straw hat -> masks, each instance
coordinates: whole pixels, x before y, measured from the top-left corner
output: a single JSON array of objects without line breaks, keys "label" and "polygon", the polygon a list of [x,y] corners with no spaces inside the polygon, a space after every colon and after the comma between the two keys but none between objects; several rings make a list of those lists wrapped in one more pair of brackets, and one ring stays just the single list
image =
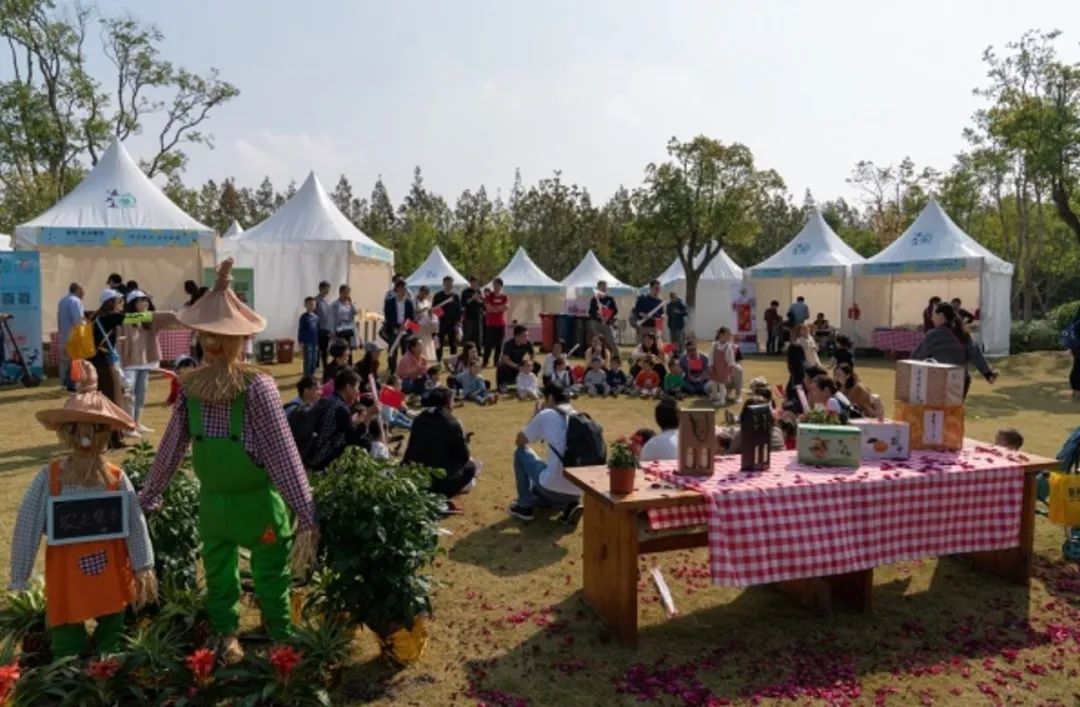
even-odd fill
[{"label": "straw hat", "polygon": [[79,362],[81,369],[81,376],[78,385],[78,392],[67,400],[62,408],[40,411],[36,413],[36,417],[47,430],[55,431],[66,423],[84,423],[105,425],[118,430],[133,430],[137,425],[130,416],[98,390],[98,377],[94,366],[85,360]]},{"label": "straw hat", "polygon": [[230,287],[233,260],[229,257],[219,265],[215,284],[212,289],[204,295],[193,305],[177,313],[177,319],[182,325],[199,332],[228,336],[238,336],[245,337],[260,333],[266,328],[266,320],[244,304]]}]

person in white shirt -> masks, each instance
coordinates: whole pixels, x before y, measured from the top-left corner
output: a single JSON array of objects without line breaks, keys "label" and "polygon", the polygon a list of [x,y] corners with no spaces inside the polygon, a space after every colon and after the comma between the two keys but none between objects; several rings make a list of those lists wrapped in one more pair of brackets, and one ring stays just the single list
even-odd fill
[{"label": "person in white shirt", "polygon": [[640,454],[640,461],[678,460],[678,442],[679,410],[677,401],[672,398],[664,398],[657,403],[654,412],[655,420],[661,432],[654,436],[645,443]]},{"label": "person in white shirt", "polygon": [[347,285],[341,285],[339,289],[339,298],[330,305],[330,309],[334,335],[339,339],[346,341],[349,346],[351,364],[351,352],[357,347],[356,322],[358,311],[351,298],[351,288]]},{"label": "person in white shirt", "polygon": [[70,283],[68,295],[61,299],[58,305],[58,337],[61,381],[64,388],[69,392],[75,393],[76,389],[75,383],[71,378],[71,362],[66,350],[66,343],[72,329],[84,321],[84,311],[82,299],[84,295],[84,289],[77,283]]},{"label": "person in white shirt", "polygon": [[540,391],[537,377],[533,370],[533,364],[531,358],[527,356],[523,359],[521,366],[516,382],[517,395],[520,400],[540,400]]},{"label": "person in white shirt", "polygon": [[[562,508],[561,520],[574,528],[581,517],[580,490],[564,476],[561,457],[566,451],[568,416],[572,411],[567,392],[558,386],[549,385],[544,388],[544,400],[537,403],[537,412],[529,423],[517,434],[514,469],[518,499],[509,508],[510,514],[525,521],[532,521],[535,507]],[[544,441],[548,449],[546,462],[529,447],[529,443]]]},{"label": "person in white shirt", "polygon": [[542,365],[542,371],[543,383],[547,384],[551,381],[554,371],[556,360],[563,357],[563,345],[561,340],[555,340],[552,345],[551,351],[546,356]]}]

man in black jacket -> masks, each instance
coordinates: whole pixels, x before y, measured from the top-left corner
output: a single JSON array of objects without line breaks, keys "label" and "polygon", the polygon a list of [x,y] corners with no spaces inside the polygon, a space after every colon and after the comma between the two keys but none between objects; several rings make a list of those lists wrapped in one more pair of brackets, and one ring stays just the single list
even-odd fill
[{"label": "man in black jacket", "polygon": [[617,352],[618,350],[613,333],[613,324],[618,313],[618,308],[614,298],[608,294],[608,284],[602,280],[597,283],[595,292],[589,303],[588,312],[591,330],[590,341],[595,336],[601,336],[609,352]]},{"label": "man in black jacket", "polygon": [[463,309],[462,313],[463,319],[463,342],[473,342],[479,350],[482,344],[482,321],[484,308],[482,292],[479,281],[475,276],[469,276],[468,280],[469,284],[461,294],[460,301]]},{"label": "man in black jacket", "polygon": [[456,356],[458,343],[457,328],[461,318],[461,301],[457,293],[453,291],[453,277],[446,276],[442,280],[443,289],[436,293],[433,298],[433,306],[436,311],[435,313],[439,320],[438,343],[436,350],[436,359],[441,363],[444,346],[449,346],[450,356]]},{"label": "man in black jacket", "polygon": [[[452,414],[453,393],[447,388],[436,388],[427,395],[432,407],[424,410],[414,419],[407,447],[402,462],[443,469],[446,477],[432,481],[431,492],[446,496],[449,500],[458,495],[471,485],[477,473],[476,463],[471,459],[466,435],[461,424]],[[448,500],[447,513],[460,513],[459,509]]]}]

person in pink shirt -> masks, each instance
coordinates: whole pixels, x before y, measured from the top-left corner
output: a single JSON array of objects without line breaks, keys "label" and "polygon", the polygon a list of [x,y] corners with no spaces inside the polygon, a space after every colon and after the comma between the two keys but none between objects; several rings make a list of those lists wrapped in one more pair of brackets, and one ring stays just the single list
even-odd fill
[{"label": "person in pink shirt", "polygon": [[430,363],[423,355],[424,344],[419,338],[412,338],[407,341],[407,351],[398,363],[396,373],[401,382],[402,391],[408,394],[422,395],[425,391]]}]

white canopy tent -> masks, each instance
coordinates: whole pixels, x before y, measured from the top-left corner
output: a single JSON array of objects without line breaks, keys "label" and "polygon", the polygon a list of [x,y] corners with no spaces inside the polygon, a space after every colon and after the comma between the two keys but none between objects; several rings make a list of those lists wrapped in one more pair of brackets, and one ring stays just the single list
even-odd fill
[{"label": "white canopy tent", "polygon": [[244,229],[235,218],[226,231],[222,235],[223,238],[231,238],[236,237],[244,233]]},{"label": "white canopy tent", "polygon": [[[698,339],[711,340],[717,329],[722,326],[732,327],[734,319],[733,308],[732,285],[741,285],[743,281],[743,271],[722,248],[712,261],[707,265],[698,282],[696,294],[696,304],[692,324],[694,336]],[[685,271],[678,257],[658,278],[663,289],[677,292],[681,298],[686,298],[686,282]],[[704,256],[704,247],[691,262],[698,263]]]},{"label": "white canopy tent", "polygon": [[[804,297],[813,318],[820,311],[837,328],[847,331],[851,330],[851,322],[845,317],[852,301],[851,269],[854,264],[861,263],[865,260],[830,228],[818,210],[814,208],[801,230],[792,240],[771,257],[747,270],[747,275],[755,286],[759,317],[771,300],[779,301],[781,315],[785,314],[789,306],[799,296]],[[764,337],[766,328],[759,326],[758,330]]]},{"label": "white canopy tent", "polygon": [[11,236],[4,234],[0,234],[0,251],[12,251],[12,240]]},{"label": "white canopy tent", "polygon": [[407,287],[412,291],[421,286],[427,286],[433,290],[442,288],[443,279],[448,276],[452,278],[455,287],[466,287],[469,283],[449,261],[439,247],[435,246],[427,258],[406,280]]},{"label": "white canopy tent", "polygon": [[632,308],[637,290],[619,280],[608,270],[602,264],[591,249],[590,249],[570,274],[560,284],[565,290],[567,310],[572,308],[581,311],[586,311],[593,296],[598,282],[602,280],[606,282],[608,287],[608,294],[614,298],[619,312],[618,317],[625,320]]},{"label": "white canopy tent", "polygon": [[353,301],[359,309],[381,313],[384,295],[391,280],[394,256],[391,251],[377,244],[352,224],[333,204],[313,171],[294,196],[270,217],[234,238],[224,239],[218,244],[217,254],[219,262],[228,256],[234,257],[237,268],[252,268],[254,276],[254,306],[268,321],[265,339],[295,339],[298,319],[305,297],[316,294],[319,282],[325,280],[331,282],[335,297],[339,284],[351,285]]},{"label": "white canopy tent", "polygon": [[[70,282],[81,282],[94,297],[112,272],[136,281],[154,296],[160,309],[179,308],[186,299],[182,284],[187,280],[200,281],[202,268],[212,260],[215,232],[185,213],[148,179],[119,141],[114,139],[96,165],[79,185],[47,211],[30,221],[16,227],[15,238],[20,249],[39,251],[42,276],[41,291],[43,303],[54,303],[67,294]],[[56,307],[44,306],[42,326],[46,336],[56,328]]]},{"label": "white canopy tent", "polygon": [[862,312],[856,331],[858,344],[867,344],[875,327],[914,326],[921,324],[923,311],[931,297],[938,296],[945,301],[960,297],[966,310],[980,310],[979,338],[988,356],[1004,356],[1009,354],[1011,287],[1014,266],[999,258],[962,231],[949,217],[935,200],[931,199],[909,228],[895,241],[879,253],[853,268],[855,279],[855,300]]},{"label": "white canopy tent", "polygon": [[510,297],[510,308],[507,320],[527,325],[540,323],[540,313],[561,311],[563,304],[563,289],[561,285],[546,274],[533,262],[523,247],[519,247],[512,259],[497,277],[504,282],[504,290]]}]

